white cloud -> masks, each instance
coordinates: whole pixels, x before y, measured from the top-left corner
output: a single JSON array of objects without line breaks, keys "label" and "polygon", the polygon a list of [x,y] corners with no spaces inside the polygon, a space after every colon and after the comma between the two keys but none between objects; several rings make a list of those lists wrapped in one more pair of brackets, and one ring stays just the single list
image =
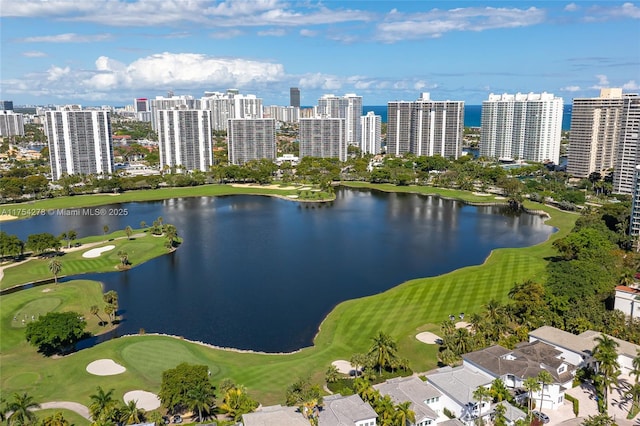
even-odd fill
[{"label": "white cloud", "polygon": [[588,9],[588,16],[584,17],[586,21],[602,21],[614,19],[623,19],[627,18],[636,19],[640,19],[640,8],[631,3],[628,2],[621,5],[609,6],[594,6]]},{"label": "white cloud", "polygon": [[299,33],[301,36],[306,37],[314,37],[318,34],[317,31],[315,31],[307,29],[301,29]]},{"label": "white cloud", "polygon": [[243,31],[235,29],[223,29],[225,30],[218,31],[210,34],[210,37],[216,39],[229,39],[234,38],[240,36],[244,34]]},{"label": "white cloud", "polygon": [[265,26],[269,25],[288,26],[297,26],[329,24],[358,21],[370,21],[372,14],[367,12],[340,8],[330,9],[322,5],[297,5],[298,9],[294,9],[290,4],[279,0],[224,1],[206,0],[96,0],[86,1],[64,0],[54,0],[31,2],[8,0],[0,0],[2,5],[0,9],[0,17],[44,17],[70,21],[93,22],[111,26],[142,27],[158,25],[177,26],[185,23],[198,23],[212,27],[249,26]]},{"label": "white cloud", "polygon": [[319,73],[314,73],[312,74],[307,74],[301,77],[298,82],[298,86],[302,89],[309,89],[336,90],[341,88],[342,84],[339,77],[337,76]]},{"label": "white cloud", "polygon": [[445,10],[434,9],[428,12],[411,14],[393,13],[387,15],[385,21],[377,25],[378,37],[383,42],[394,42],[406,39],[437,38],[448,32],[455,31],[483,31],[492,29],[521,27],[535,25],[544,22],[546,15],[544,10],[533,7],[526,9],[508,8],[476,7]]},{"label": "white cloud", "polygon": [[622,85],[622,89],[625,90],[633,91],[640,90],[640,86],[635,80],[631,80],[626,83]]},{"label": "white cloud", "polygon": [[67,33],[63,34],[46,36],[36,36],[17,39],[18,42],[33,43],[85,43],[103,41],[108,40],[112,38],[111,34],[82,35],[74,33]]},{"label": "white cloud", "polygon": [[575,85],[573,86],[567,86],[560,89],[561,91],[568,92],[577,92],[581,90],[580,86],[575,86]]},{"label": "white cloud", "polygon": [[37,51],[26,51],[22,53],[22,56],[27,57],[35,58],[36,57],[44,57],[48,56],[45,52]]},{"label": "white cloud", "polygon": [[64,68],[53,66],[47,71],[47,79],[49,82],[59,80],[63,77],[69,75],[71,70],[68,66]]},{"label": "white cloud", "polygon": [[571,12],[576,11],[580,8],[579,7],[576,3],[570,3],[565,6],[564,10],[567,11]]},{"label": "white cloud", "polygon": [[592,86],[591,85],[591,89],[599,89],[611,87],[607,76],[602,74],[599,74],[595,76],[598,80],[598,83]]},{"label": "white cloud", "polygon": [[257,32],[257,35],[262,36],[268,36],[281,37],[286,35],[286,31],[283,29],[273,28],[275,29],[271,29]]}]

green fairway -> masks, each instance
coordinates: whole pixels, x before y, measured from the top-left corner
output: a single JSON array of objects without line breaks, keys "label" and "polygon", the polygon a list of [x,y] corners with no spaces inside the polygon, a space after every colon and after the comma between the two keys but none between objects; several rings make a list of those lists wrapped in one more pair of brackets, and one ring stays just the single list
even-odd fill
[{"label": "green fairway", "polygon": [[[107,236],[95,236],[80,240],[84,245],[65,253],[57,258],[62,264],[62,269],[59,276],[76,275],[87,273],[116,271],[121,262],[118,252],[123,251],[128,254],[129,266],[133,267],[161,255],[169,253],[165,246],[166,238],[156,237],[139,229],[131,239],[118,235],[125,232],[121,231]],[[6,289],[21,284],[49,279],[53,278],[48,266],[51,259],[33,258],[21,264],[4,269],[4,278],[0,282],[0,289]],[[92,249],[113,245],[115,247],[93,258],[86,258],[82,255]],[[103,241],[99,244],[95,244],[96,241]]]},{"label": "green fairway", "polygon": [[[494,250],[483,265],[470,266],[441,276],[409,281],[381,294],[341,303],[324,320],[313,347],[285,355],[245,353],[215,349],[176,338],[153,335],[122,337],[59,359],[49,359],[36,354],[34,349],[20,340],[21,328],[11,326],[12,315],[18,308],[27,307],[42,295],[40,287],[2,296],[2,350],[0,361],[3,371],[1,379],[3,392],[28,390],[37,401],[68,400],[89,405],[89,396],[99,384],[105,389],[114,388],[118,399],[126,392],[135,389],[159,392],[161,373],[183,361],[208,365],[216,384],[225,377],[248,387],[249,393],[265,405],[284,402],[285,388],[301,376],[308,376],[320,383],[330,363],[337,359],[348,359],[353,353],[367,351],[371,337],[381,330],[397,339],[401,357],[409,359],[413,371],[425,371],[437,365],[436,346],[419,343],[414,336],[421,331],[439,332],[438,325],[451,314],[476,312],[490,299],[506,300],[508,291],[514,283],[528,279],[544,280],[546,259],[556,253],[550,243],[570,232],[578,216],[533,203],[526,207],[549,212],[553,217],[547,223],[559,229],[547,242],[528,248]],[[99,358],[110,358],[126,367],[126,372],[117,376],[93,377],[85,369],[87,364]],[[73,300],[64,299],[55,309],[67,309],[67,303],[90,304],[79,295]],[[5,332],[13,333],[12,342],[5,347]]]}]

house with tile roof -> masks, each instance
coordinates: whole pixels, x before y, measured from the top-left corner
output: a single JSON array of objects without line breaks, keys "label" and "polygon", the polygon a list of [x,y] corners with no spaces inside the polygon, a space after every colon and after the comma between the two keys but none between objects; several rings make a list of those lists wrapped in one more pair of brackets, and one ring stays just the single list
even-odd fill
[{"label": "house with tile roof", "polygon": [[323,398],[323,406],[320,411],[319,416],[319,426],[376,426],[378,416],[369,403],[363,401],[359,395],[343,396],[339,394],[334,394]]},{"label": "house with tile roof", "polygon": [[309,422],[299,411],[297,407],[292,407],[277,405],[258,408],[255,412],[242,415],[242,422],[244,426],[309,426]]}]

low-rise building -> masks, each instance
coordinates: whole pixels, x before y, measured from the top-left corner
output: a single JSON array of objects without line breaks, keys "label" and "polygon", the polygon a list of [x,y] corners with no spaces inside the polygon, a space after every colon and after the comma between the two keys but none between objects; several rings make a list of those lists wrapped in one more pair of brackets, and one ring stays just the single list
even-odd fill
[{"label": "low-rise building", "polygon": [[243,414],[242,418],[244,426],[309,426],[309,421],[298,411],[297,407],[292,407],[277,405],[263,407],[252,413]]},{"label": "low-rise building", "polygon": [[627,286],[621,285],[615,287],[615,299],[614,308],[621,311],[633,319],[640,317],[640,289]]},{"label": "low-rise building", "polygon": [[388,395],[392,400],[396,404],[407,402],[411,403],[410,409],[415,413],[415,423],[411,423],[412,426],[425,426],[437,423],[439,418],[442,420],[447,419],[441,415],[442,411],[440,401],[442,394],[430,384],[414,376],[409,377],[395,378],[373,386],[373,388],[379,391],[381,395]]},{"label": "low-rise building", "polygon": [[319,414],[319,426],[376,426],[378,416],[369,403],[363,401],[359,395],[343,396],[339,394],[335,394],[323,398],[323,406]]}]

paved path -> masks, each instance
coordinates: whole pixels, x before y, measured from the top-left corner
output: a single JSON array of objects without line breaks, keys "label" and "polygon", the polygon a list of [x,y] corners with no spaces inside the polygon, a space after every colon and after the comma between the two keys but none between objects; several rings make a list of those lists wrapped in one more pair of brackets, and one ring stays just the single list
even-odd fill
[{"label": "paved path", "polygon": [[75,402],[65,401],[53,401],[53,402],[40,403],[40,409],[65,409],[73,411],[88,420],[91,420],[88,407],[81,404]]}]

